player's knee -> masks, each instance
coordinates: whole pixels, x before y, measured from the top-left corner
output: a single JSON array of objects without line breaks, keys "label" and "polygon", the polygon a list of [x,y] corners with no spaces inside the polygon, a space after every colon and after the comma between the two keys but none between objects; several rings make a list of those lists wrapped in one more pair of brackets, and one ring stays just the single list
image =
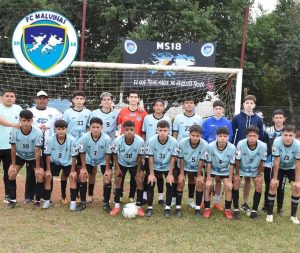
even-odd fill
[{"label": "player's knee", "polygon": [[224,182],[224,187],[225,185],[224,190],[227,192],[231,192],[231,190],[229,186],[230,186],[229,182]]},{"label": "player's knee", "polygon": [[52,179],[52,175],[50,174],[45,174],[45,182],[50,183]]},{"label": "player's knee", "polygon": [[104,177],[103,181],[104,179],[104,184],[108,185],[111,184],[111,180],[110,177]]},{"label": "player's knee", "polygon": [[82,172],[84,173],[80,173],[80,181],[84,183],[87,182],[88,177],[88,173],[86,172]]},{"label": "player's knee", "polygon": [[201,182],[199,183],[197,183],[196,186],[196,191],[199,191],[197,192],[201,191],[202,193],[204,186]]},{"label": "player's knee", "polygon": [[36,171],[35,174],[35,175],[37,182],[41,183],[44,182],[44,176],[45,178],[44,171],[40,169]]},{"label": "player's knee", "polygon": [[234,191],[235,190],[239,190],[240,186],[240,181],[234,181],[233,186]]},{"label": "player's knee", "polygon": [[72,173],[69,175],[70,184],[71,183],[72,183],[76,182],[77,178],[77,175],[76,175]]}]

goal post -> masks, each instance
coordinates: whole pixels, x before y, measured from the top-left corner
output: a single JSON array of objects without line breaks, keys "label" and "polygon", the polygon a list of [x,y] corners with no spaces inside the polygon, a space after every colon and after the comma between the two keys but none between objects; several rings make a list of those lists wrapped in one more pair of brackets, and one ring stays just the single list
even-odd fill
[{"label": "goal post", "polygon": [[87,108],[92,109],[99,107],[100,99],[100,94],[105,91],[111,92],[115,98],[115,104],[119,105],[126,101],[126,96],[129,90],[136,90],[140,92],[144,105],[147,110],[151,111],[153,101],[157,98],[163,99],[167,105],[167,112],[171,118],[177,114],[183,112],[181,102],[185,96],[191,96],[195,99],[197,104],[196,111],[200,116],[205,117],[211,116],[212,112],[212,102],[217,99],[221,99],[225,103],[226,109],[226,116],[230,118],[235,114],[240,113],[242,90],[242,80],[243,70],[236,68],[187,67],[176,66],[137,64],[114,63],[92,62],[84,62],[74,61],[70,67],[64,72],[57,76],[45,78],[32,76],[21,69],[13,58],[0,58],[0,79],[1,91],[10,88],[16,92],[17,98],[17,103],[24,107],[33,105],[36,92],[42,89],[48,93],[50,99],[54,100],[54,104],[58,104],[61,101],[66,101],[70,100],[72,93],[78,89],[80,81],[80,72],[83,72],[83,78],[82,87],[87,97],[86,102]]}]

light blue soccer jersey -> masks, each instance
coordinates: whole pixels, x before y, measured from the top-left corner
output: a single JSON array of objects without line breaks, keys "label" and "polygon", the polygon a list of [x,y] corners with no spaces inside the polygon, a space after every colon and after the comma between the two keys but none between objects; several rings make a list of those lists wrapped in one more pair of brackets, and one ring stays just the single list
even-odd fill
[{"label": "light blue soccer jersey", "polygon": [[15,144],[16,146],[16,152],[17,156],[24,160],[28,160],[27,161],[36,159],[35,158],[35,147],[42,147],[43,143],[43,135],[41,130],[35,127],[32,127],[30,132],[26,135],[23,133],[21,128],[19,129],[13,129],[10,135],[10,144]]},{"label": "light blue soccer jersey", "polygon": [[278,137],[274,140],[272,150],[272,156],[276,157],[280,157],[280,169],[286,170],[295,169],[295,166],[296,160],[300,160],[300,142],[296,139],[294,139],[292,145],[288,146],[284,145],[282,137]]},{"label": "light blue soccer jersey", "polygon": [[[10,122],[13,123],[18,123],[19,121],[19,115],[22,109],[19,105],[15,105],[15,104],[9,107],[6,106],[2,104],[0,104],[0,116],[4,118],[5,120]],[[11,127],[7,127],[3,126],[0,123],[0,150],[5,149],[9,149],[11,148],[10,141],[10,133],[12,129]]]},{"label": "light blue soccer jersey", "polygon": [[240,160],[240,176],[252,177],[256,177],[258,169],[258,167],[261,161],[266,161],[267,159],[267,148],[266,144],[259,140],[257,142],[256,148],[252,150],[248,147],[247,139],[240,140],[237,146],[236,156],[236,160]]},{"label": "light blue soccer jersey", "polygon": [[84,134],[79,143],[79,153],[85,153],[86,155],[86,164],[89,164],[93,166],[104,165],[106,165],[106,154],[112,154],[111,140],[109,136],[106,134],[102,132],[100,137],[96,140],[93,139],[91,132],[88,132]]},{"label": "light blue soccer jersey", "polygon": [[64,113],[63,116],[64,120],[68,123],[68,133],[72,136],[73,136],[78,144],[80,139],[87,130],[88,125],[91,112],[90,110],[86,109],[85,108],[80,111],[77,111],[72,108],[68,108]]},{"label": "light blue soccer jersey", "polygon": [[115,138],[115,132],[117,128],[117,118],[119,114],[120,110],[114,110],[107,113],[103,112],[101,109],[97,109],[91,112],[90,119],[93,117],[97,117],[103,120],[103,130],[113,141]]},{"label": "light blue soccer jersey", "polygon": [[157,123],[162,120],[166,120],[170,125],[170,136],[172,132],[172,124],[170,118],[164,115],[163,117],[159,119],[154,117],[154,114],[150,114],[152,115],[147,115],[144,119],[142,128],[142,132],[145,133],[146,137],[146,142],[153,136],[157,134],[156,132],[157,128]]},{"label": "light blue soccer jersey", "polygon": [[[179,153],[178,158],[183,159],[184,161],[184,170],[186,171],[193,172],[197,172],[198,170],[198,164],[199,160],[206,162],[208,154],[208,144],[205,140],[201,138],[199,143],[194,149],[191,145],[189,136],[186,138],[182,139],[179,144]],[[178,167],[180,167],[180,162],[178,159]]]},{"label": "light blue soccer jersey", "polygon": [[78,150],[75,139],[71,135],[67,134],[65,140],[63,144],[60,144],[57,139],[57,136],[58,135],[54,134],[50,136],[46,142],[44,150],[44,154],[50,156],[50,161],[58,165],[65,166],[71,165],[72,163],[72,157],[74,157],[78,155]]},{"label": "light blue soccer jersey", "polygon": [[154,170],[161,171],[168,171],[170,166],[171,157],[177,157],[179,152],[179,147],[177,141],[174,137],[168,135],[168,139],[166,143],[162,144],[160,142],[158,138],[158,135],[154,135],[156,136],[151,137],[148,142],[145,149],[145,154],[149,156],[152,156],[154,161]]},{"label": "light blue soccer jersey", "polygon": [[198,125],[202,126],[203,122],[202,118],[199,115],[195,114],[192,116],[187,116],[184,114],[178,114],[174,119],[172,131],[173,129],[173,132],[178,132],[177,141],[180,142],[180,140],[184,138],[189,137],[189,130],[192,125]]},{"label": "light blue soccer jersey", "polygon": [[113,144],[113,153],[117,155],[119,164],[126,167],[132,167],[137,166],[137,161],[138,155],[144,156],[144,140],[139,136],[135,134],[133,143],[131,145],[127,144],[125,139],[125,135],[122,135],[115,139],[114,143]]},{"label": "light blue soccer jersey", "polygon": [[230,172],[230,164],[234,165],[235,163],[235,157],[236,149],[234,145],[228,142],[227,141],[227,145],[223,151],[219,150],[217,146],[217,141],[214,141],[207,145],[209,145],[209,149],[207,163],[211,163],[211,174],[215,175],[224,176],[228,176]]}]

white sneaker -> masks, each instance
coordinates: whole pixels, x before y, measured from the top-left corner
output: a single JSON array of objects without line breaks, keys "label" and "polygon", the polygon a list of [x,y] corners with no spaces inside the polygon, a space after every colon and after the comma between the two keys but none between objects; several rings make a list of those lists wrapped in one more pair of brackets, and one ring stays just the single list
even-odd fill
[{"label": "white sneaker", "polygon": [[77,207],[76,201],[71,201],[70,204],[70,210],[72,211],[76,211],[76,207]]},{"label": "white sneaker", "polygon": [[273,215],[267,215],[266,220],[267,222],[272,223],[273,221]]},{"label": "white sneaker", "polygon": [[176,197],[172,197],[171,207],[175,206],[176,204]]},{"label": "white sneaker", "polygon": [[51,205],[50,200],[45,200],[43,204],[42,209],[48,209]]},{"label": "white sneaker", "polygon": [[188,199],[188,206],[191,208],[195,209],[196,206],[193,199]]},{"label": "white sneaker", "polygon": [[290,219],[293,223],[294,224],[298,225],[300,223],[297,217],[291,216]]}]

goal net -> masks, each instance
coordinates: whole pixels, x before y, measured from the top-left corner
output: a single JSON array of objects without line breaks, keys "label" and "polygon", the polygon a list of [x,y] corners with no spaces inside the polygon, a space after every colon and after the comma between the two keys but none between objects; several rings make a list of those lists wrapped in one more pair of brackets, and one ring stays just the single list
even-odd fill
[{"label": "goal net", "polygon": [[139,91],[144,107],[148,112],[152,113],[152,104],[155,99],[163,99],[167,105],[166,110],[166,114],[172,118],[178,114],[183,112],[182,105],[183,98],[187,96],[192,96],[196,102],[196,113],[204,118],[212,115],[212,102],[219,99],[225,103],[226,109],[226,116],[229,118],[240,111],[242,82],[242,69],[216,68],[192,67],[165,66],[134,64],[109,63],[91,62],[74,62],[68,69],[68,70],[57,76],[47,78],[35,77],[22,70],[14,59],[6,58],[0,58],[0,91],[8,89],[12,89],[16,92],[17,102],[24,108],[33,106],[37,91],[42,90],[48,93],[49,99],[49,105],[57,108],[62,112],[70,106],[70,100],[73,92],[82,88],[86,95],[86,107],[92,110],[98,108],[100,103],[100,94],[103,92],[111,92],[114,96],[114,102],[117,107],[121,107],[126,101],[129,90],[135,90]]}]

